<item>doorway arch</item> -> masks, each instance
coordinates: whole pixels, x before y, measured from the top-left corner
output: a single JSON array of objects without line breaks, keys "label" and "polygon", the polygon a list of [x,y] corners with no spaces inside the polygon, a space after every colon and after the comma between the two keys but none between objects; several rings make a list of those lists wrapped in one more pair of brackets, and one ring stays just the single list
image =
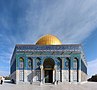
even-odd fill
[{"label": "doorway arch", "polygon": [[55,64],[54,60],[51,58],[47,58],[44,60],[43,67],[44,71],[45,83],[53,83],[53,72]]}]

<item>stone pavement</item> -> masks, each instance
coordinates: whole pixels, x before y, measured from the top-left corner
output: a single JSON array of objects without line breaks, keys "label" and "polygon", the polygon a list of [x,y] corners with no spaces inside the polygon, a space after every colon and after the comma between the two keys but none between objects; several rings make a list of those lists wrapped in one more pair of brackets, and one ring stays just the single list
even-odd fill
[{"label": "stone pavement", "polygon": [[78,84],[65,84],[67,83],[58,85],[53,85],[49,84],[48,86],[48,84],[44,85],[40,85],[42,86],[38,85],[24,84],[17,84],[19,85],[9,83],[5,83],[2,85],[0,85],[0,90],[97,90],[97,82],[86,82],[88,83]]}]

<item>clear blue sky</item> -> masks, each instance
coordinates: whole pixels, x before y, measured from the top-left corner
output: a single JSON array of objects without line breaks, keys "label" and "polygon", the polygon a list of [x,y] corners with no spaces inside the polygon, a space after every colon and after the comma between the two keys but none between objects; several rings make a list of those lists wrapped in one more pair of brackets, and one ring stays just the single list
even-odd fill
[{"label": "clear blue sky", "polygon": [[68,43],[81,43],[83,46],[88,64],[88,72],[89,76],[93,74],[97,74],[97,1],[95,0],[0,0],[0,62],[1,60],[0,67],[0,75],[9,75],[10,62],[13,50],[16,44],[22,43],[23,44],[27,43],[31,44],[35,44],[39,37],[46,34],[51,34],[55,35],[61,40],[63,44]]}]

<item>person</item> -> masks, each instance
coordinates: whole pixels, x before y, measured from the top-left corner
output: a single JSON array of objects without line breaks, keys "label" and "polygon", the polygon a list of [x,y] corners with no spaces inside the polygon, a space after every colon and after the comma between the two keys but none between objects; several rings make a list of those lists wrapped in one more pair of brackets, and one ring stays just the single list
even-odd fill
[{"label": "person", "polygon": [[1,80],[1,86],[3,84],[3,80]]},{"label": "person", "polygon": [[57,81],[57,86],[58,84],[58,79]]}]

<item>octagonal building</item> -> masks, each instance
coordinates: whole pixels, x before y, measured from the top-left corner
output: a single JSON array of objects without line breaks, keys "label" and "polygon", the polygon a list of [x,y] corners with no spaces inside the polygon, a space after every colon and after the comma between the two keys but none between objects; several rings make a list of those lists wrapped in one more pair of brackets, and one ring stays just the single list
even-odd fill
[{"label": "octagonal building", "polygon": [[60,40],[55,36],[48,34],[39,39],[36,43],[37,44],[18,44],[16,45],[11,59],[10,66],[10,74],[11,80],[17,84],[20,83],[33,83],[31,84],[37,83],[42,84],[49,83],[54,84],[58,83],[75,82],[82,82],[87,80],[87,64],[83,50],[81,44],[62,44]]}]

